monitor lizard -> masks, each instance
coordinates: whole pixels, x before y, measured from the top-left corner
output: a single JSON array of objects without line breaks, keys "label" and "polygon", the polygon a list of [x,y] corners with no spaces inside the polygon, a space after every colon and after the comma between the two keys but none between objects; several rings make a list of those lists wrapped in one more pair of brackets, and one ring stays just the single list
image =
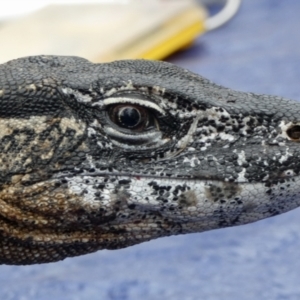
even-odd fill
[{"label": "monitor lizard", "polygon": [[94,64],[80,57],[34,56],[14,60],[0,65],[0,167],[1,171],[0,212],[0,264],[29,264],[50,262],[103,249],[117,249],[165,236],[197,232],[249,223],[289,211],[300,205],[300,187],[299,182],[300,162],[297,158],[300,153],[300,103],[279,97],[234,91],[216,84],[198,75],[166,62],[133,60]]}]

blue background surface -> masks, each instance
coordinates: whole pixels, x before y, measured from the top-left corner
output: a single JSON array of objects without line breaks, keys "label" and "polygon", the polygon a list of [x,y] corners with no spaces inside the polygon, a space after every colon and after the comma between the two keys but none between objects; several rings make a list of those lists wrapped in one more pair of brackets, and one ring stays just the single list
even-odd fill
[{"label": "blue background surface", "polygon": [[[83,299],[140,300],[172,299],[197,300],[201,299],[212,300],[220,299],[224,300],[285,299],[293,300],[300,299],[300,228],[299,223],[300,209],[282,215],[248,225],[202,233],[160,239],[118,251],[104,251],[51,264],[21,267],[13,266],[0,266],[0,299],[9,300]],[[169,61],[198,73],[220,84],[239,90],[279,95],[300,100],[300,89],[299,85],[300,73],[300,1],[290,0],[245,0],[238,15],[227,25],[198,39],[193,47],[170,58]]]}]

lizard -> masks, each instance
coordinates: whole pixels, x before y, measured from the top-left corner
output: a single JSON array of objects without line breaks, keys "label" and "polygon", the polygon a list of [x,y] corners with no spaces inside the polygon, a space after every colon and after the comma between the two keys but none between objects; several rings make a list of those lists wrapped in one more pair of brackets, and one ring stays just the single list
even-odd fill
[{"label": "lizard", "polygon": [[300,102],[279,97],[235,91],[218,85],[198,75],[167,62],[140,60],[128,60],[99,64],[77,57],[43,55],[21,58],[0,65],[0,237],[0,263],[21,265],[59,261],[65,258],[93,252],[102,249],[119,249],[160,237],[197,232],[249,223],[289,211],[300,205],[300,163],[298,159],[300,152]]}]

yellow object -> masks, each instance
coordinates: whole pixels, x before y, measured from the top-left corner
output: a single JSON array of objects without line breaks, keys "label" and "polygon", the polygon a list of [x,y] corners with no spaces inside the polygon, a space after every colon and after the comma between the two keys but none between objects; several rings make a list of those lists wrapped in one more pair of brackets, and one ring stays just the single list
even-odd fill
[{"label": "yellow object", "polygon": [[205,9],[193,0],[153,0],[149,1],[131,0],[117,4],[117,1],[105,2],[107,4],[59,5],[49,6],[31,14],[3,25],[0,29],[0,38],[1,42],[0,53],[0,63],[19,57],[33,55],[71,55],[84,57],[94,62],[104,62],[121,59],[135,59],[139,58],[152,59],[163,59],[174,52],[191,44],[198,35],[204,32],[204,22],[207,16]]},{"label": "yellow object", "polygon": [[205,31],[204,24],[206,13],[203,8],[190,1],[189,4],[183,11],[178,9],[174,15],[159,21],[158,24],[152,19],[154,30],[145,31],[143,36],[128,42],[113,50],[113,55],[112,53],[107,57],[114,55],[117,59],[136,58],[150,59],[157,60],[161,60],[173,53],[177,51],[185,48],[191,45],[196,38]]}]

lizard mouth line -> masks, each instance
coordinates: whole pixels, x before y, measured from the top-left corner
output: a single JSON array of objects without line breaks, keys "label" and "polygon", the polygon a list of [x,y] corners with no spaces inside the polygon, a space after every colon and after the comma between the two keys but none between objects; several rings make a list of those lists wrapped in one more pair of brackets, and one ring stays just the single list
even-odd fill
[{"label": "lizard mouth line", "polygon": [[[250,181],[252,182],[247,181],[225,180],[224,178],[216,176],[191,176],[189,177],[185,176],[181,176],[175,177],[171,175],[170,176],[166,175],[162,176],[158,175],[140,174],[125,173],[109,172],[88,172],[84,173],[80,172],[82,173],[72,174],[73,175],[67,174],[58,174],[51,179],[61,179],[65,178],[84,177],[86,176],[91,177],[112,177],[110,176],[118,177],[122,177],[135,178],[137,181],[143,178],[148,179],[157,179],[181,181],[183,180],[188,181],[211,181],[222,182],[230,184],[242,184],[267,183],[271,180],[255,181]],[[284,179],[281,177],[276,178],[272,178],[272,181],[278,179]],[[289,176],[288,178],[296,178],[297,175],[293,176]]]},{"label": "lizard mouth line", "polygon": [[90,177],[109,177],[107,176],[135,178],[136,180],[145,179],[152,179],[173,180],[178,181],[182,180],[189,181],[209,181],[222,182],[226,184],[252,184],[259,183],[266,184],[270,183],[270,184],[274,183],[274,180],[292,180],[300,176],[297,174],[290,175],[286,174],[284,177],[282,174],[277,176],[272,176],[268,178],[259,181],[259,180],[244,180],[237,179],[233,180],[227,180],[220,176],[216,175],[208,176],[210,175],[202,175],[200,174],[196,176],[190,175],[191,176],[182,175],[172,176],[172,174],[156,175],[158,174],[146,174],[123,172],[124,173],[114,172],[89,172],[79,172],[74,174],[66,173],[61,173],[53,176],[52,179],[57,179],[68,178],[89,176]]},{"label": "lizard mouth line", "polygon": [[[119,177],[125,177],[134,178],[138,180],[143,178],[156,179],[181,180],[191,180],[212,181],[233,182],[231,181],[225,181],[223,178],[215,176],[191,176],[189,177],[185,176],[181,176],[175,177],[171,175],[170,176],[166,175],[160,176],[161,175],[137,174],[128,173],[106,172],[87,172],[85,173],[80,173],[69,175],[71,174],[60,174],[52,177],[52,179],[70,178],[77,177],[83,177],[87,176],[92,177],[112,177],[110,176]],[[247,181],[243,182],[247,184]]]}]

